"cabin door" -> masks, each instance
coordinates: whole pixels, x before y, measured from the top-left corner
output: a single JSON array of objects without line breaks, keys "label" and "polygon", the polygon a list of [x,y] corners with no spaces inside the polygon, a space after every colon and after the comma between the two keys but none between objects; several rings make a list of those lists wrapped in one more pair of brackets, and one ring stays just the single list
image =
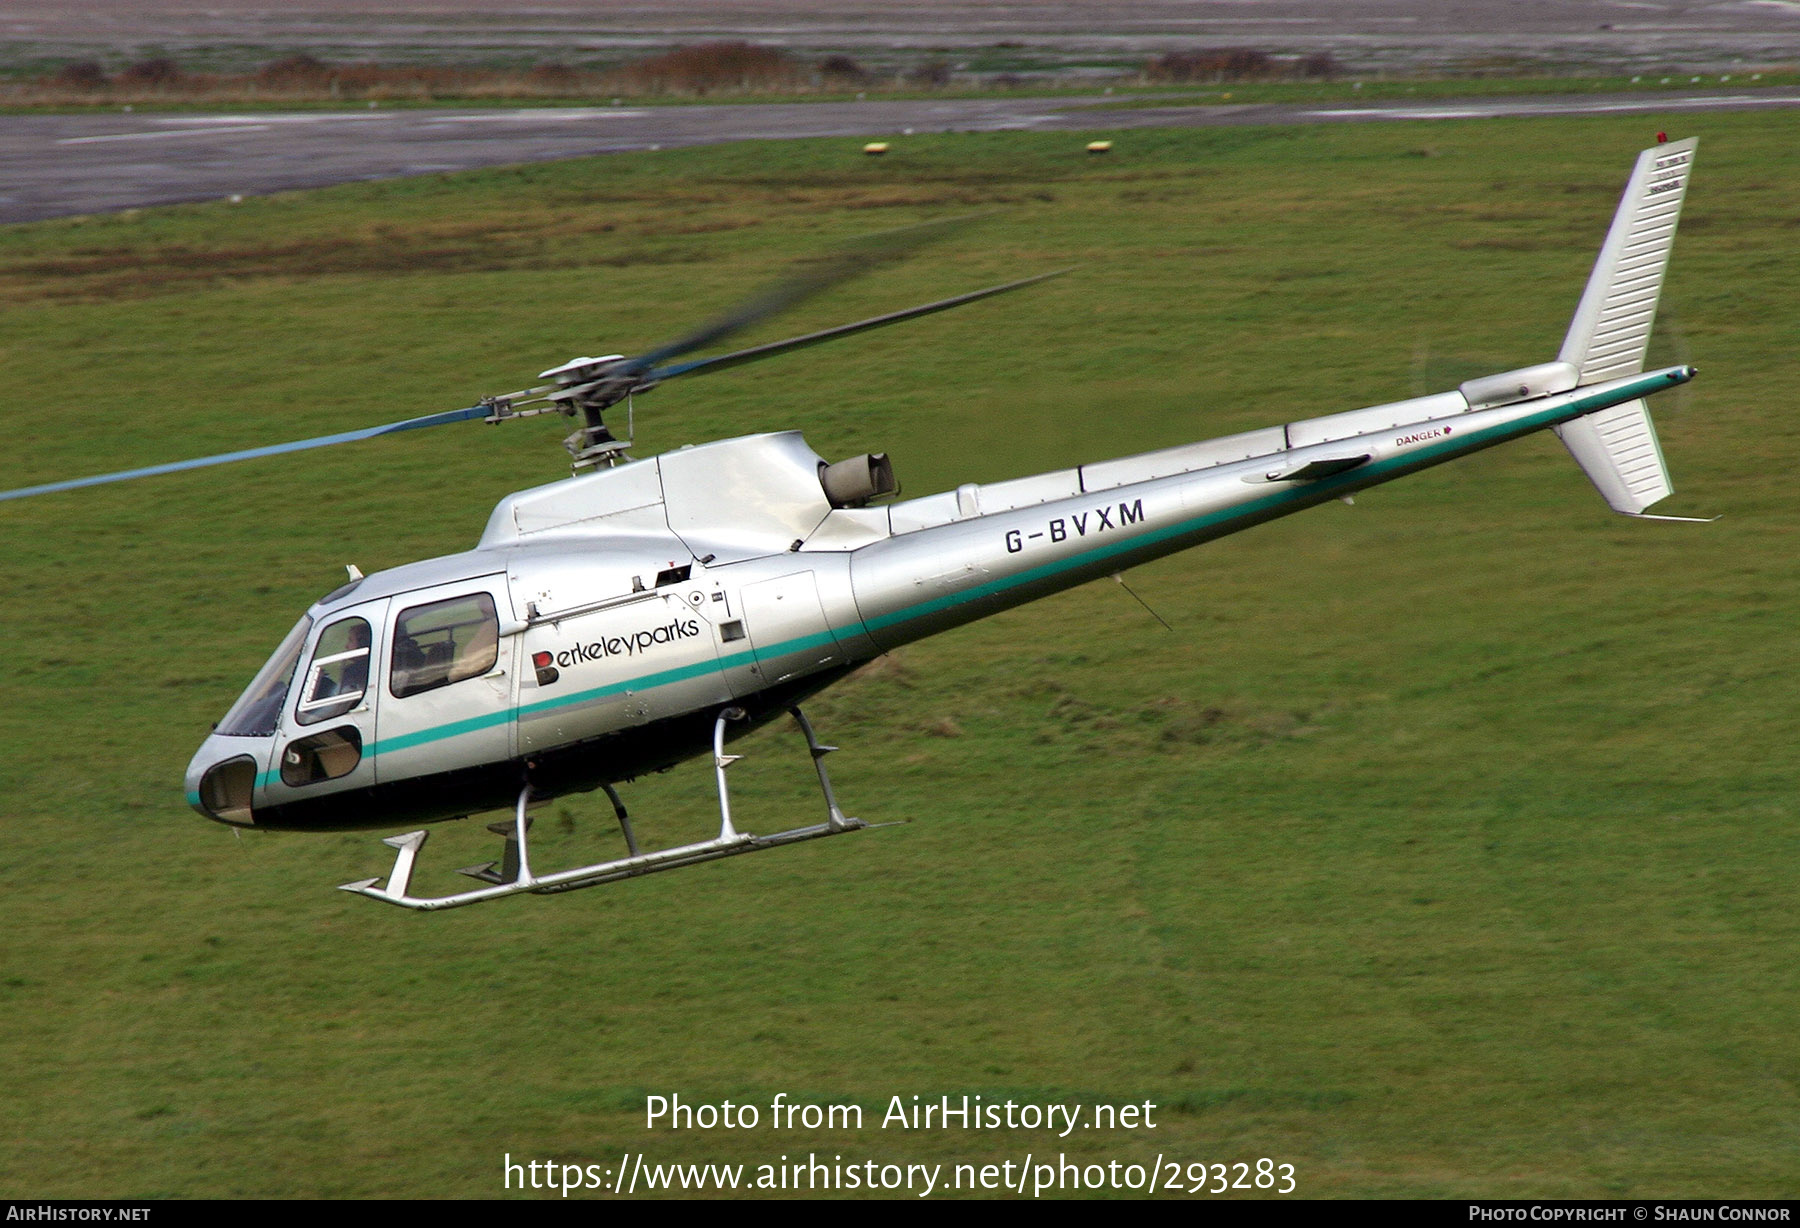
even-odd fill
[{"label": "cabin door", "polygon": [[511,700],[519,635],[500,636],[501,624],[514,621],[504,573],[495,574],[404,594],[392,599],[391,625],[386,633],[387,667],[381,682],[381,707],[375,752],[377,780],[384,784],[508,760],[513,756]]},{"label": "cabin door", "polygon": [[276,762],[267,774],[260,804],[279,806],[374,784],[373,748],[381,662],[380,639],[388,603],[382,599],[341,610],[314,628],[288,694],[276,741]]}]

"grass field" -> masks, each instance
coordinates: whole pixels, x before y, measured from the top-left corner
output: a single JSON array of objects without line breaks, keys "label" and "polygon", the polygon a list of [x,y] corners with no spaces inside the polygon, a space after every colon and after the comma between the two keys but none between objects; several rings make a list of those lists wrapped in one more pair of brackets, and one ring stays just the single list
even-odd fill
[{"label": "grass field", "polygon": [[[179,782],[187,757],[301,611],[344,576],[468,547],[497,497],[561,473],[555,425],[469,426],[2,507],[0,771],[11,875],[0,997],[0,1196],[498,1196],[504,1157],[583,1164],[822,1157],[888,1163],[1280,1161],[1306,1196],[1796,1196],[1800,1189],[1796,830],[1794,339],[1800,331],[1792,119],[1719,114],[1662,127],[1703,137],[1653,361],[1695,361],[1702,376],[1656,409],[1679,495],[1658,510],[1725,517],[1711,526],[1632,523],[1610,514],[1551,436],[1537,437],[1133,573],[1172,635],[1106,582],[904,649],[814,705],[850,813],[909,826],[565,896],[419,917],[331,890],[390,864],[373,836],[238,836],[187,811]],[[572,356],[654,344],[832,241],[928,217],[992,210],[980,228],[805,307],[770,338],[1072,263],[1077,273],[1026,293],[652,395],[638,404],[640,453],[745,431],[797,427],[827,456],[888,449],[913,494],[1372,403],[1554,355],[1631,161],[1659,123],[1638,118],[1120,133],[1111,159],[1084,158],[1086,134],[922,136],[870,161],[850,142],[754,144],[431,178],[0,229],[4,487],[352,428],[465,404]],[[1154,1129],[1055,1132],[880,1129],[890,1096],[1156,1105]],[[810,822],[818,801],[796,736],[765,731],[734,778],[742,827]],[[698,1102],[862,1104],[863,1129],[646,1130],[648,1095]],[[699,834],[709,821],[708,773],[697,765],[627,790],[646,840]],[[540,868],[615,846],[604,802],[557,803]],[[446,887],[493,839],[471,822],[435,832],[420,885]]]}]

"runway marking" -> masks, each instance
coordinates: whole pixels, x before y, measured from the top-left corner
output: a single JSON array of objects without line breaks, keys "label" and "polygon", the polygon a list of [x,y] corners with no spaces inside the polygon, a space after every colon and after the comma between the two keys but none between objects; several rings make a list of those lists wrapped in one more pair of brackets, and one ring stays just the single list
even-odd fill
[{"label": "runway marking", "polygon": [[1498,117],[1500,113],[1493,110],[1464,109],[1460,110],[1412,108],[1356,108],[1310,111],[1305,113],[1308,117],[1327,118],[1354,118],[1358,117],[1381,118],[1455,119]]},{"label": "runway marking", "polygon": [[513,113],[433,116],[427,122],[437,124],[460,123],[517,122],[561,122],[608,118],[639,118],[648,113],[640,110],[597,109],[578,111],[555,111],[522,109]]},{"label": "runway marking", "polygon": [[1736,95],[1693,98],[1647,98],[1641,101],[1560,105],[1554,103],[1504,102],[1485,107],[1449,108],[1410,107],[1371,107],[1307,111],[1305,116],[1321,118],[1386,118],[1453,119],[1496,117],[1549,117],[1603,113],[1698,109],[1721,107],[1792,105],[1800,105],[1800,98],[1753,95]]},{"label": "runway marking", "polygon": [[110,134],[58,139],[55,144],[66,145],[208,135],[230,132],[266,131],[271,127],[267,124],[249,124],[223,127],[193,128],[177,130]]},{"label": "runway marking", "polygon": [[212,127],[255,124],[311,124],[353,121],[377,121],[401,118],[396,112],[356,112],[350,113],[239,115],[190,116],[157,118],[154,123],[167,126],[181,126]]}]

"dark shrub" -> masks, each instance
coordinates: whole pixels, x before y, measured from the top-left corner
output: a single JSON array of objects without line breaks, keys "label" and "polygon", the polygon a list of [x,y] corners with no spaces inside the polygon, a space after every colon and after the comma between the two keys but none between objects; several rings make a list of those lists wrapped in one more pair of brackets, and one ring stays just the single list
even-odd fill
[{"label": "dark shrub", "polygon": [[1299,76],[1306,78],[1333,78],[1339,73],[1339,67],[1331,52],[1319,52],[1302,57],[1296,67]]},{"label": "dark shrub", "polygon": [[167,57],[156,57],[134,63],[120,73],[117,80],[119,84],[130,87],[157,87],[171,85],[181,80],[183,73],[176,61]]},{"label": "dark shrub", "polygon": [[1267,53],[1251,49],[1222,49],[1170,53],[1153,59],[1145,66],[1145,75],[1152,81],[1177,82],[1211,81],[1218,82],[1265,78],[1277,75],[1276,63]]},{"label": "dark shrub", "polygon": [[946,61],[939,59],[919,64],[905,74],[905,80],[910,84],[940,88],[949,84],[952,74],[951,65]]},{"label": "dark shrub", "polygon": [[684,47],[626,66],[620,75],[635,88],[651,92],[671,91],[701,93],[722,89],[775,88],[795,84],[805,76],[792,58],[780,50],[739,41],[710,43]]},{"label": "dark shrub", "polygon": [[849,85],[863,84],[867,79],[867,75],[858,62],[848,55],[837,54],[826,57],[818,63],[819,76],[828,84]]},{"label": "dark shrub", "polygon": [[84,89],[102,89],[108,84],[108,79],[101,65],[95,61],[89,60],[69,63],[63,66],[52,78],[54,84],[65,88]]},{"label": "dark shrub", "polygon": [[308,54],[302,53],[281,58],[264,65],[257,72],[256,77],[258,84],[289,88],[320,88],[327,84],[331,75],[331,69],[326,63]]},{"label": "dark shrub", "polygon": [[572,90],[576,88],[582,76],[577,70],[565,64],[554,62],[544,62],[533,66],[527,73],[527,82],[536,87],[552,90]]}]

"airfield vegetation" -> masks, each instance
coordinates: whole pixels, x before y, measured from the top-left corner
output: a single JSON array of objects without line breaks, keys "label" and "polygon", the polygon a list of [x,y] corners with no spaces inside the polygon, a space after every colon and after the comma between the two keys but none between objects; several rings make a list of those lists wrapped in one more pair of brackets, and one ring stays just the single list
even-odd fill
[{"label": "airfield vegetation", "polygon": [[184,111],[459,106],[663,105],[888,99],[1122,95],[1111,107],[1334,103],[1550,94],[1629,93],[1711,86],[1753,89],[1794,84],[1793,65],[1734,57],[1728,70],[1694,71],[1670,62],[1627,67],[1625,62],[1554,64],[1499,53],[1428,66],[1342,62],[1330,51],[1273,53],[1249,46],[1200,48],[1074,64],[1011,41],[952,59],[941,52],[901,59],[860,59],[847,53],[801,54],[777,45],[720,39],[685,43],[648,54],[564,60],[476,57],[410,47],[392,61],[253,46],[212,46],[131,58],[115,50],[89,59],[0,42],[0,110],[11,112]]},{"label": "airfield vegetation", "polygon": [[[1791,119],[1718,113],[1688,124],[1650,118],[1125,132],[1107,159],[1081,155],[1087,134],[922,136],[873,161],[847,141],[748,144],[428,178],[0,229],[0,348],[13,396],[0,425],[8,487],[346,429],[471,403],[578,353],[631,352],[669,337],[837,240],[931,217],[987,212],[985,223],[764,328],[769,339],[1064,265],[1074,274],[1010,297],[653,394],[638,403],[639,451],[792,426],[829,458],[886,449],[915,495],[1397,398],[1554,355],[1634,155],[1660,126],[1703,137],[1652,362],[1695,361],[1701,378],[1655,404],[1681,514],[1725,516],[1713,526],[1632,523],[1609,513],[1552,437],[1538,437],[1140,569],[1128,578],[1173,634],[1107,581],[896,652],[810,705],[850,813],[909,825],[588,891],[420,917],[332,891],[392,863],[374,836],[236,836],[185,809],[180,776],[189,754],[306,606],[344,576],[470,547],[496,498],[561,474],[558,423],[480,424],[3,506],[0,745],[11,894],[0,998],[5,1196],[482,1196],[502,1193],[502,1157],[575,1163],[825,1160],[981,1164],[1036,1159],[1292,1163],[1307,1196],[1795,1196],[1800,1162],[1796,770],[1793,339],[1800,328]],[[1158,1105],[1153,1131],[881,1130],[890,1096]],[[739,826],[764,831],[812,820],[820,805],[797,734],[778,727],[752,738],[733,778]],[[645,842],[697,837],[717,822],[704,763],[625,789]],[[619,845],[604,800],[577,796],[541,811],[534,857],[547,870]],[[646,1096],[762,1107],[759,1130],[646,1131]],[[474,821],[435,829],[418,883],[441,891],[498,843]],[[865,1108],[862,1131],[768,1130],[774,1095]]]},{"label": "airfield vegetation", "polygon": [[112,80],[100,85],[71,85],[48,78],[0,76],[0,114],[90,113],[120,110],[171,112],[364,109],[371,105],[402,108],[461,107],[663,106],[816,102],[840,105],[850,101],[1029,97],[1118,98],[1094,103],[1096,110],[1178,106],[1342,104],[1550,95],[1629,94],[1717,88],[1740,92],[1794,86],[1800,73],[1781,65],[1757,71],[1696,74],[1679,70],[1630,75],[1552,72],[1533,66],[1490,73],[1338,73],[1328,77],[1303,76],[1168,80],[1137,73],[1072,81],[1052,76],[1005,79],[902,75],[871,80],[829,75],[788,82],[729,81],[702,88],[642,79],[531,70],[481,72],[451,67],[376,67],[335,79],[222,77],[205,74],[183,75],[165,83]]}]

